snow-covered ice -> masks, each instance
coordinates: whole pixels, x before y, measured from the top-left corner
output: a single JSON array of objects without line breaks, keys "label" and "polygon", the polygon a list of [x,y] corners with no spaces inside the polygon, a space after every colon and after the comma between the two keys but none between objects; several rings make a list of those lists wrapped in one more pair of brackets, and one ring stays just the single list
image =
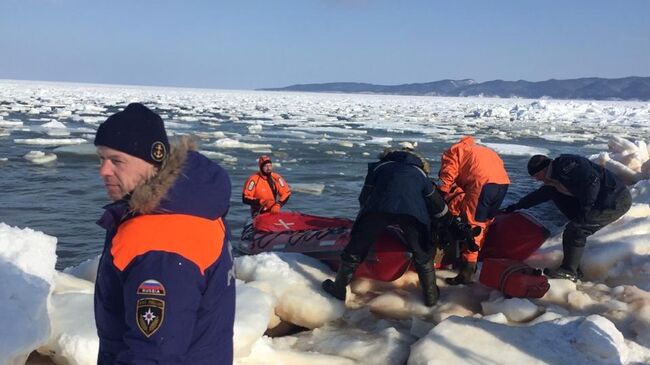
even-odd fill
[{"label": "snow-covered ice", "polygon": [[30,152],[24,155],[23,157],[27,160],[32,162],[36,164],[45,164],[56,160],[57,158],[56,154],[50,153],[45,153],[41,151],[30,151]]},{"label": "snow-covered ice", "polygon": [[56,238],[32,230],[28,228],[21,229],[0,223],[0,290],[0,307],[2,311],[0,315],[0,364],[23,364],[31,352],[48,341],[51,326],[48,314],[48,305],[54,285],[54,274]]}]

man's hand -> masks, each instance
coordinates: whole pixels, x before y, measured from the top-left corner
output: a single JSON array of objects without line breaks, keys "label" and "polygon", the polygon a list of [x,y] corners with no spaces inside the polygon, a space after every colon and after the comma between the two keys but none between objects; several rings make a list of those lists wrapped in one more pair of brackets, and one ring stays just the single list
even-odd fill
[{"label": "man's hand", "polygon": [[272,214],[276,214],[280,213],[281,208],[280,204],[276,203],[271,207],[270,211]]},{"label": "man's hand", "polygon": [[462,221],[459,217],[455,217],[451,222],[449,226],[449,230],[453,238],[458,241],[465,245],[471,251],[478,251],[479,249],[475,242],[474,237],[478,236],[481,232],[481,227],[473,227],[469,224]]}]

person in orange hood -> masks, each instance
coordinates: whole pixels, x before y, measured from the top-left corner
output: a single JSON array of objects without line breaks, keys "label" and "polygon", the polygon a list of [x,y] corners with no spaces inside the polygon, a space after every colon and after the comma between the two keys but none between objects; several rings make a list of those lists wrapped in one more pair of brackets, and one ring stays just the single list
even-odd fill
[{"label": "person in orange hood", "polygon": [[273,171],[272,161],[269,156],[263,155],[258,158],[259,171],[249,176],[243,188],[242,197],[243,203],[251,206],[251,216],[254,217],[261,213],[279,213],[281,208],[287,202],[291,195],[291,189],[283,177]]},{"label": "person in orange hood", "polygon": [[[496,152],[488,147],[477,145],[473,137],[465,136],[457,143],[453,145],[442,155],[439,176],[441,182],[438,187],[446,201],[452,214],[457,215],[472,226],[481,228],[481,233],[475,237],[475,242],[478,247],[482,247],[487,229],[498,211],[507,191],[510,181],[503,162]],[[459,273],[457,277],[445,279],[449,285],[467,284],[471,283],[478,258],[478,251],[471,251],[467,248],[463,248]]]}]

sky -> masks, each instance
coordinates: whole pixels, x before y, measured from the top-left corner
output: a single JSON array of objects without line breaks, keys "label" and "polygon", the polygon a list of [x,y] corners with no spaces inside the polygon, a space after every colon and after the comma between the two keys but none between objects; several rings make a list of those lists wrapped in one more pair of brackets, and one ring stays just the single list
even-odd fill
[{"label": "sky", "polygon": [[249,0],[216,1],[119,0],[103,1],[71,0],[0,0],[0,79],[11,79],[192,87],[224,89],[249,89],[287,86],[293,84],[349,81],[389,85],[451,79],[473,79],[479,82],[498,79],[540,81],[554,78],[650,76],[650,1],[577,0],[573,1],[471,0],[438,1],[430,0]]}]

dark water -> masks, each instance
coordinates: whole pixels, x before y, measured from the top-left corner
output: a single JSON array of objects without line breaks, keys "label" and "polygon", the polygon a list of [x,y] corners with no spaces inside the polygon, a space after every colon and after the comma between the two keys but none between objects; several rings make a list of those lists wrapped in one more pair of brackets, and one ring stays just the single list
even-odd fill
[{"label": "dark water", "polygon": [[[0,222],[23,228],[28,227],[58,238],[58,270],[99,255],[105,233],[94,223],[102,213],[102,206],[108,203],[101,180],[98,175],[98,162],[96,156],[58,153],[58,161],[44,165],[36,165],[21,157],[31,150],[51,151],[54,147],[32,146],[13,143],[16,138],[48,138],[40,133],[14,130],[10,136],[0,137],[0,156],[9,160],[0,162]],[[272,126],[265,125],[261,135],[250,135],[246,124],[222,121],[217,128],[202,123],[190,123],[191,127],[176,132],[191,133],[212,131],[235,132],[241,135],[239,139],[248,143],[272,143],[274,162],[279,162],[276,171],[282,174],[289,183],[324,184],[325,188],[320,196],[297,192],[293,195],[287,209],[318,215],[354,218],[357,208],[357,198],[366,170],[366,166],[383,147],[376,144],[359,145],[355,143],[353,147],[344,147],[331,143],[312,144],[314,139],[295,140],[279,120]],[[236,163],[222,163],[230,175],[234,187],[228,219],[234,239],[238,239],[242,227],[249,216],[248,207],[241,204],[241,190],[246,177],[255,171],[258,153],[242,149],[221,149],[205,146],[201,148],[225,153],[238,159]],[[437,173],[441,153],[450,143],[434,137],[423,143],[423,135],[413,132],[389,132],[379,129],[368,129],[368,135],[335,136],[330,133],[312,132],[335,141],[366,139],[373,137],[392,137],[398,141],[419,140],[418,150],[432,162],[432,172]],[[513,201],[534,188],[535,184],[524,172],[528,156],[514,156],[502,155],[513,183],[505,203]],[[534,139],[525,139],[506,142],[547,148],[553,154],[568,152],[586,154],[593,153],[573,144]],[[27,130],[44,123],[37,116],[13,113],[4,116],[4,120],[22,120]],[[88,126],[72,120],[59,119],[74,131],[70,138],[84,136],[88,139],[87,131],[74,132],[75,128],[88,128]],[[562,219],[547,206],[537,211],[559,224]],[[505,143],[504,141],[481,136],[483,142]],[[346,151],[342,155],[330,151]],[[351,123],[352,128],[360,127]]]}]

